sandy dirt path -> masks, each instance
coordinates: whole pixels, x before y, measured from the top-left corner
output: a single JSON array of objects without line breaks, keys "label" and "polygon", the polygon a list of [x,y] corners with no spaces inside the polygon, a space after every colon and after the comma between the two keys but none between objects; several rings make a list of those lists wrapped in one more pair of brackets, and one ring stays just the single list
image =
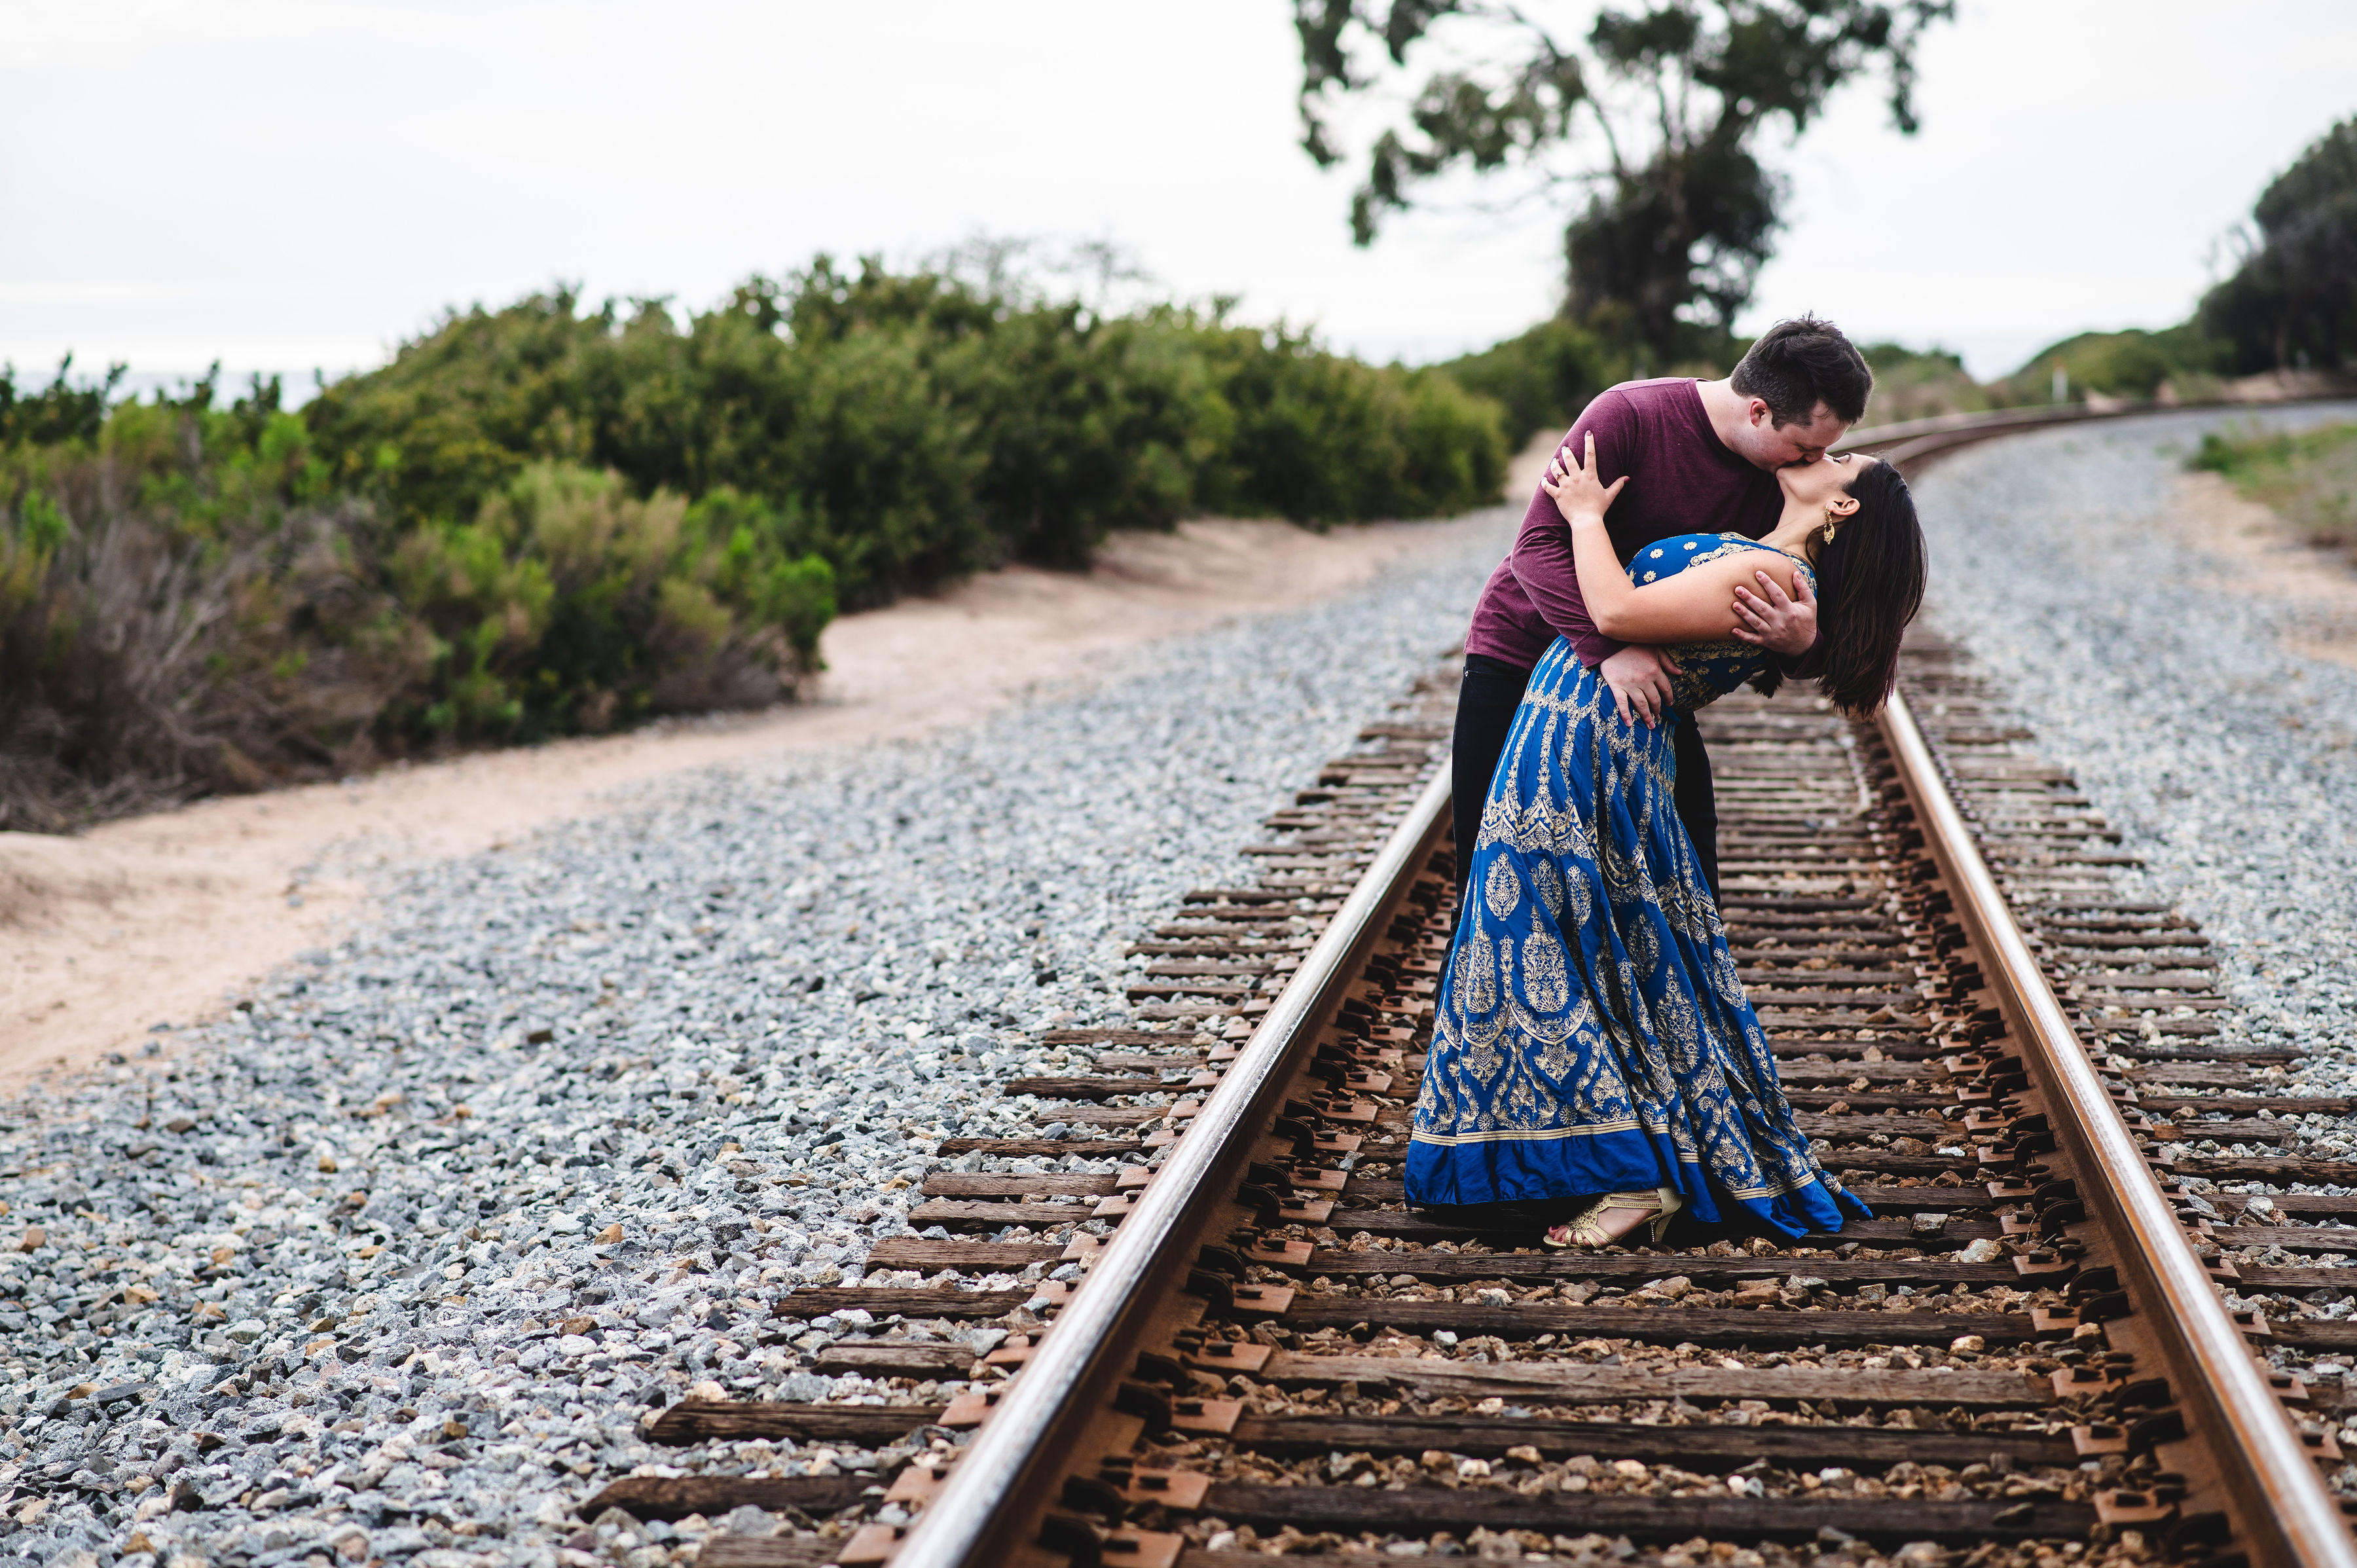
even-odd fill
[{"label": "sandy dirt path", "polygon": [[[1316,534],[1281,523],[1205,521],[1111,541],[1089,574],[1054,574],[1019,567],[984,575],[949,593],[837,620],[822,644],[829,668],[812,701],[751,714],[673,723],[618,736],[576,740],[393,769],[353,782],[213,800],[105,825],[76,839],[0,832],[0,1094],[138,1047],[156,1023],[187,1023],[219,1013],[242,989],[366,916],[371,891],[404,867],[486,850],[546,824],[608,811],[617,788],[705,766],[917,735],[999,709],[1039,682],[1087,678],[1107,654],[1232,618],[1313,603],[1347,591],[1403,555],[1455,549],[1500,523],[1496,512],[1451,522],[1364,525]],[[1515,465],[1512,493],[1527,493],[1536,472],[1528,454]]]},{"label": "sandy dirt path", "polygon": [[2303,656],[2357,667],[2357,574],[2350,571],[2347,557],[2336,557],[2308,543],[2292,526],[2267,507],[2243,498],[2222,476],[2203,472],[2177,476],[2172,505],[2163,521],[2182,542],[2229,566],[2212,584],[2223,591],[2288,605],[2296,611],[2286,645]]}]

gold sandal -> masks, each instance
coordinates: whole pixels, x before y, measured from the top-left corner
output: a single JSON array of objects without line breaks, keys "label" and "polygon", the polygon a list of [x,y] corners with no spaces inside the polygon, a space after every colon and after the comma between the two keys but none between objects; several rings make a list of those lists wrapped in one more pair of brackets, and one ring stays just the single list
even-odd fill
[{"label": "gold sandal", "polygon": [[1562,1228],[1566,1239],[1557,1241],[1553,1226],[1542,1234],[1541,1245],[1557,1251],[1573,1247],[1600,1248],[1623,1242],[1635,1230],[1619,1236],[1606,1231],[1598,1222],[1609,1209],[1636,1210],[1652,1217],[1640,1225],[1650,1224],[1653,1243],[1659,1246],[1673,1218],[1684,1208],[1684,1200],[1674,1189],[1663,1187],[1655,1190],[1606,1194]]}]

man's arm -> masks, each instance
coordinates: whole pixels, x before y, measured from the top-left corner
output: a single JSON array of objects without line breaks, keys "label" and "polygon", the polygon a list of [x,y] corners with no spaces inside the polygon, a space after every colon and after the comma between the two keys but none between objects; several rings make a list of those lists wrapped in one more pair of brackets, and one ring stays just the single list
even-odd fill
[{"label": "man's arm", "polygon": [[[1581,594],[1570,532],[1553,499],[1543,488],[1535,490],[1508,561],[1515,577],[1548,627],[1570,642],[1585,665],[1595,669],[1626,645],[1598,631]],[[1637,424],[1624,396],[1609,390],[1591,400],[1556,449],[1584,450],[1586,438],[1593,434],[1607,482],[1621,478],[1639,462]]]},{"label": "man's arm", "polygon": [[[1550,467],[1545,487],[1566,518],[1596,620],[1615,633],[1658,643],[1681,644],[1717,638],[1727,622],[1729,596],[1752,567],[1741,558],[1702,559],[1666,578],[1642,585],[1633,583],[1619,558],[1605,523],[1605,514],[1628,481],[1625,478],[1608,486],[1598,482],[1595,444],[1590,436],[1585,452],[1564,451]],[[1800,564],[1778,553],[1771,560],[1796,585],[1803,584]]]},{"label": "man's arm", "polygon": [[[1616,697],[1616,710],[1631,722],[1652,725],[1674,700],[1669,675],[1676,667],[1661,650],[1622,643],[1598,631],[1581,595],[1569,531],[1552,499],[1542,487],[1534,495],[1508,562],[1511,570],[1548,627],[1570,642],[1584,664],[1596,671]],[[1609,446],[1616,457],[1627,462],[1638,445],[1626,401],[1609,391],[1592,400],[1565,438],[1564,446],[1599,432],[1599,449]]]},{"label": "man's arm", "polygon": [[[1552,499],[1542,489],[1508,561],[1511,568],[1549,628],[1571,642],[1582,663],[1594,670],[1616,697],[1616,709],[1628,722],[1654,725],[1675,699],[1669,674],[1678,667],[1662,649],[1614,640],[1597,629],[1580,592],[1568,530]],[[1535,518],[1540,505],[1549,513],[1546,521]]]},{"label": "man's arm", "polygon": [[[1591,619],[1580,590],[1569,532],[1552,499],[1542,489],[1534,496],[1507,561],[1515,577],[1547,626],[1572,644],[1584,664],[1594,668],[1625,645],[1601,635]],[[1576,425],[1566,443],[1576,439],[1584,428]]]}]

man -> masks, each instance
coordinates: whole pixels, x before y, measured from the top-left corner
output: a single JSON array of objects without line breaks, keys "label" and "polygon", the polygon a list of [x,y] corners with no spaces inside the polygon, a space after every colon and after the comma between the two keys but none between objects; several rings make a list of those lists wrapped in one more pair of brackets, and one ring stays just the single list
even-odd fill
[{"label": "man", "polygon": [[[1592,431],[1601,482],[1632,478],[1608,516],[1609,532],[1624,564],[1647,544],[1680,533],[1731,532],[1757,540],[1773,530],[1783,504],[1774,470],[1814,461],[1862,415],[1873,381],[1865,360],[1833,324],[1805,316],[1773,325],[1725,380],[1663,379],[1620,383],[1593,400],[1565,439],[1577,452]],[[1534,496],[1511,553],[1488,581],[1472,617],[1453,742],[1454,823],[1460,900],[1488,789],[1531,671],[1560,634],[1611,691],[1623,721],[1658,723],[1672,696],[1663,651],[1618,642],[1598,633],[1581,598],[1568,530],[1552,499],[1543,489]],[[1815,604],[1804,582],[1792,600],[1762,571],[1760,595],[1739,588],[1729,614],[1732,634],[1796,661],[1817,639]],[[1675,802],[1714,897],[1718,892],[1716,814],[1709,760],[1693,722],[1674,727]]]}]

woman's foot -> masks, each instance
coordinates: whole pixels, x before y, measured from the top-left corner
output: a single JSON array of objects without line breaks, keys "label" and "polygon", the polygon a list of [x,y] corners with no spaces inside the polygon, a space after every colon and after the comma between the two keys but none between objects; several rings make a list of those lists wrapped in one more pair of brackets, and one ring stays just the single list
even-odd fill
[{"label": "woman's foot", "polygon": [[1670,1220],[1684,1205],[1674,1189],[1662,1188],[1655,1191],[1605,1194],[1574,1219],[1548,1228],[1542,1240],[1548,1248],[1604,1247],[1619,1241],[1641,1228],[1650,1225],[1658,1245]]}]

